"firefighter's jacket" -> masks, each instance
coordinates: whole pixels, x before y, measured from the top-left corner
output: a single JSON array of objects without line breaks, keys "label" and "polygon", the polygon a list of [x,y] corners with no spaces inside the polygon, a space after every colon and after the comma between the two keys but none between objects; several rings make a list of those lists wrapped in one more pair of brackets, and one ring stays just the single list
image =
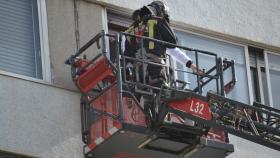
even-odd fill
[{"label": "firefighter's jacket", "polygon": [[[126,33],[143,36],[156,39],[170,43],[175,44],[177,43],[176,38],[172,30],[169,26],[165,19],[158,17],[150,16],[146,16],[148,17],[144,17],[142,21],[137,21],[132,24],[126,31]],[[166,56],[166,53],[177,59],[182,62],[182,64],[190,63],[191,59],[184,53],[177,48],[174,47],[174,46],[162,44],[162,43],[147,40],[143,40],[143,45],[146,51],[146,53],[155,55],[156,57],[163,58]],[[130,36],[125,36],[127,37],[122,37],[122,43],[123,41],[122,48],[124,54],[131,57],[135,57],[136,52],[140,49],[141,45],[141,39]]]}]

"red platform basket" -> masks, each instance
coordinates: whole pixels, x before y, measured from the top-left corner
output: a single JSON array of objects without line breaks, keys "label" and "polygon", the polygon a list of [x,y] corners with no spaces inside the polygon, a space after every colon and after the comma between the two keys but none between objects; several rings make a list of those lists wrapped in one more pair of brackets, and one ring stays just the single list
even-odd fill
[{"label": "red platform basket", "polygon": [[[89,149],[93,149],[100,144],[111,137],[115,133],[121,129],[121,124],[118,118],[120,116],[119,107],[119,97],[117,89],[117,85],[115,84],[110,87],[106,90],[99,96],[95,99],[90,102],[90,107],[100,113],[95,113],[88,117],[94,117],[92,122],[90,126],[90,141],[88,145]],[[132,98],[128,97],[123,97],[123,119],[124,123],[145,127],[147,127],[145,119],[145,115],[141,108],[137,104]]]},{"label": "red platform basket", "polygon": [[105,58],[106,57],[101,56],[100,59],[85,69],[80,76],[79,75],[76,81],[76,84],[82,92],[86,93],[95,86],[102,81],[105,80],[112,82],[116,79],[115,75],[114,75],[112,67],[109,65]]}]

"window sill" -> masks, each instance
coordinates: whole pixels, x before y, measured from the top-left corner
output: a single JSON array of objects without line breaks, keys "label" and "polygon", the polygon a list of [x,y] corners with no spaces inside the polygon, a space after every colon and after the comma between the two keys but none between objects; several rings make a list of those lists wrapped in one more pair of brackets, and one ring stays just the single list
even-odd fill
[{"label": "window sill", "polygon": [[78,92],[78,90],[74,90],[69,88],[61,87],[63,86],[56,85],[50,82],[43,79],[39,79],[35,78],[22,75],[9,72],[1,70],[0,71],[0,76],[5,76],[9,77],[23,80],[36,83],[44,85],[53,87],[65,90],[74,92]]}]

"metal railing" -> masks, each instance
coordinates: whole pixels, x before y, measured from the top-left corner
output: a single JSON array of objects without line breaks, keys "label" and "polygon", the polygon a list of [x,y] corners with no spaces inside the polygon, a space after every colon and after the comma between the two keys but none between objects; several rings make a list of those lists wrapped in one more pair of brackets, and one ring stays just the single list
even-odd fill
[{"label": "metal railing", "polygon": [[[224,81],[224,76],[223,78],[224,71],[231,67],[232,71],[232,79],[231,83],[235,84],[235,78],[234,61],[227,61],[227,66],[223,66],[225,61],[222,60],[222,58],[218,58],[217,54],[211,52],[187,47],[178,45],[155,39],[143,36],[136,35],[130,34],[123,32],[114,35],[108,34],[104,31],[102,31],[95,36],[66,61],[65,63],[71,65],[71,71],[73,80],[74,79],[99,58],[102,56],[106,58],[111,67],[113,68],[117,75],[120,92],[122,92],[123,86],[129,86],[133,85],[136,87],[144,87],[141,89],[148,89],[147,94],[152,94],[152,90],[161,90],[161,87],[153,86],[147,83],[145,79],[146,75],[145,67],[148,65],[152,65],[164,68],[168,71],[170,67],[174,70],[174,74],[168,75],[168,80],[171,81],[171,77],[177,72],[181,72],[197,76],[196,77],[196,88],[192,89],[192,91],[202,94],[202,88],[210,82],[210,81],[215,80],[216,88],[214,91],[218,94],[225,96]],[[146,53],[146,49],[144,43],[149,41],[168,47],[179,48],[184,51],[188,51],[194,53],[195,56],[196,72],[191,72],[175,68],[170,65],[166,64],[166,63],[170,63],[171,57],[168,62],[166,57],[162,59],[166,62],[165,64],[163,64],[147,60]],[[125,55],[121,50],[121,44],[122,36],[134,38],[140,40],[138,53],[139,51],[142,58],[138,58]],[[102,49],[101,53],[97,55],[93,58],[83,67],[77,70],[75,65],[75,59],[82,56],[86,49],[95,44],[96,44],[98,49]],[[127,76],[125,68],[128,60],[132,61],[135,63],[141,63],[142,71],[142,82],[139,82],[139,80],[127,80]],[[204,74],[199,74],[197,73],[201,67],[199,57],[201,54],[209,57],[213,59],[214,66],[206,70]],[[110,48],[114,48],[114,50],[110,50],[117,54],[116,57],[118,59],[109,59],[109,54],[108,50],[109,46],[107,38],[111,38],[114,44],[115,45]],[[176,84],[172,84],[172,82],[183,83],[187,83],[187,81],[174,80],[169,83],[169,88],[176,88]],[[203,79],[207,79],[205,81],[201,82]],[[116,63],[111,62],[116,60]],[[139,76],[139,72],[137,72]]]},{"label": "metal railing", "polygon": [[[165,47],[176,47],[181,49],[185,51],[193,52],[195,54],[196,72],[191,72],[183,70],[172,68],[174,71],[173,75],[177,72],[181,72],[190,74],[196,76],[196,88],[192,89],[191,91],[202,95],[202,88],[210,82],[210,81],[215,80],[216,88],[216,93],[224,96],[224,87],[223,72],[230,67],[232,67],[232,76],[235,76],[234,71],[234,65],[223,67],[223,60],[217,56],[218,55],[212,52],[187,47],[178,45],[155,39],[143,36],[135,35],[122,32],[114,35],[108,34],[104,30],[95,36],[66,61],[65,63],[71,65],[71,72],[73,81],[74,81],[89,67],[96,61],[103,56],[114,71],[117,79],[116,82],[118,89],[119,102],[119,106],[120,116],[119,115],[120,122],[123,122],[123,100],[120,98],[123,98],[123,93],[128,91],[132,92],[128,94],[134,94],[134,98],[138,95],[147,95],[152,96],[156,93],[159,93],[156,95],[162,95],[163,90],[163,86],[154,86],[146,82],[146,75],[145,66],[152,65],[167,69],[164,71],[169,71],[170,65],[167,64],[167,58],[162,58],[165,60],[165,64],[160,63],[152,61],[148,61],[146,57],[147,53],[145,43],[151,41],[155,44],[159,44]],[[141,58],[138,58],[125,55],[121,48],[122,36],[133,38],[140,40],[138,52],[140,52]],[[138,80],[127,80],[126,68],[127,60],[133,61],[135,63],[141,63],[142,71],[142,83]],[[93,45],[96,45],[98,49],[101,49],[101,53],[97,55],[91,59],[87,59],[88,61],[86,65],[77,69],[75,62],[77,58],[85,57],[85,51]],[[200,54],[205,55],[212,58],[215,65],[203,74],[198,74],[200,67],[199,56]],[[174,80],[170,82],[168,87],[164,87],[173,90],[178,90],[175,83],[186,83],[186,81]],[[110,59],[109,55],[109,51],[116,53],[116,59]],[[98,93],[102,93],[102,87],[97,90],[92,87],[92,91],[93,90]],[[108,42],[109,37],[111,40],[111,48]],[[171,75],[169,75],[167,80],[171,81]],[[207,78],[206,82],[201,82],[201,80]],[[135,72],[138,76],[140,72]],[[109,47],[113,50],[108,50]],[[180,89],[184,91],[184,88]],[[111,61],[115,61],[114,63]],[[190,91],[190,89],[186,90]],[[169,62],[170,64],[170,57]]]},{"label": "metal railing", "polygon": [[[188,73],[196,76],[197,82],[196,81],[197,87],[191,90],[186,91],[183,97],[190,96],[207,99],[213,115],[213,119],[209,121],[182,111],[170,108],[165,106],[169,111],[183,118],[188,118],[203,125],[206,125],[210,127],[216,127],[241,137],[277,150],[280,150],[280,143],[279,119],[280,117],[279,110],[275,109],[256,103],[252,106],[223,97],[225,95],[224,82],[224,72],[231,67],[232,79],[227,85],[235,84],[236,81],[235,76],[234,61],[221,60],[223,58],[218,58],[217,54],[211,52],[185,47],[154,39],[147,37],[123,33],[112,35],[106,33],[103,31],[94,37],[66,61],[66,63],[71,65],[72,78],[74,81],[88,68],[101,57],[105,57],[106,61],[114,71],[114,73],[117,79],[113,84],[118,86],[119,116],[112,116],[113,119],[118,120],[123,124],[123,94],[130,94],[134,100],[137,100],[135,88],[138,86],[145,90],[147,89],[158,91],[158,90],[162,91],[162,87],[157,87],[145,82],[144,77],[146,75],[143,71],[143,82],[141,84],[136,80],[127,80],[125,68],[126,66],[126,60],[142,63],[141,64],[143,70],[145,65],[154,65],[166,68],[169,70],[170,65],[148,61],[144,58],[146,49],[144,42],[150,41],[170,47],[175,47],[195,53],[195,59],[198,71],[200,67],[199,54],[210,56],[214,59],[215,65],[207,70],[204,74],[193,73],[177,69],[173,70],[180,72]],[[121,36],[128,36],[140,39],[139,51],[143,58],[137,58],[125,55],[121,50]],[[89,59],[87,64],[77,70],[76,58],[81,56],[88,48],[94,44],[101,50],[100,39],[102,43],[102,53],[90,60]],[[216,94],[208,93],[207,98],[202,96],[202,87],[208,84],[212,80],[216,80]],[[113,48],[116,54],[117,52],[115,63],[110,60],[108,56],[108,51],[109,46],[106,38],[110,38],[113,39]],[[257,121],[251,118],[250,114],[255,112],[263,116],[263,120]],[[103,115],[111,116],[112,114],[96,110]],[[176,88],[171,86],[167,89],[179,92]],[[99,95],[103,93],[106,89],[106,88],[100,89]],[[84,129],[87,123],[83,122],[82,124]],[[200,81],[205,78],[208,79],[202,83]],[[108,84],[107,89],[111,87]]]},{"label": "metal railing", "polygon": [[[203,87],[211,81],[214,80],[216,81],[216,93],[224,96],[225,94],[223,74],[224,71],[231,67],[233,71],[232,70],[232,75],[234,82],[235,80],[234,61],[227,61],[233,63],[228,65],[224,67],[223,68],[224,62],[221,58],[218,58],[217,54],[207,51],[191,48],[174,44],[159,40],[143,36],[135,35],[122,32],[122,33],[119,34],[122,36],[128,36],[132,38],[136,38],[140,40],[139,48],[141,55],[142,58],[137,58],[124,55],[123,52],[120,52],[122,60],[122,67],[125,67],[126,61],[127,60],[132,60],[135,62],[141,62],[142,64],[142,70],[144,70],[144,66],[147,65],[154,65],[164,67],[168,69],[169,69],[170,66],[166,64],[161,64],[147,61],[145,57],[146,53],[145,49],[144,42],[151,41],[155,43],[156,44],[164,45],[167,47],[179,48],[184,51],[187,51],[192,52],[196,55],[194,60],[197,67],[196,68],[196,72],[191,72],[179,69],[177,69],[173,67],[172,69],[176,72],[181,72],[190,74],[196,76],[196,88],[193,89],[194,92],[199,92],[197,93],[202,94],[202,87]],[[195,73],[201,68],[199,60],[199,55],[202,55],[200,54],[213,58],[214,66],[201,75],[202,74]],[[152,86],[146,83],[145,79],[142,83],[136,82],[126,80],[126,75],[124,72],[124,83],[134,84],[137,85],[153,89],[158,90],[161,88]],[[201,82],[203,78],[207,78],[207,80],[202,83]],[[143,71],[143,76],[145,76],[145,72]],[[214,74],[210,74],[214,72]]]}]

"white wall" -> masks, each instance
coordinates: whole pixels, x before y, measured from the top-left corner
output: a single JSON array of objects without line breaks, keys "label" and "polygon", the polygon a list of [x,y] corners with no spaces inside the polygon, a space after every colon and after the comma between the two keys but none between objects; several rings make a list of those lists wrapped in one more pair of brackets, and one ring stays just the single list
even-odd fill
[{"label": "white wall", "polygon": [[[104,10],[104,8],[98,5],[97,5],[83,1],[77,1],[77,6],[78,16],[75,17],[74,10],[74,0],[47,0],[46,2],[47,6],[48,24],[51,63],[52,77],[52,83],[66,88],[75,89],[71,77],[70,72],[70,68],[64,64],[65,60],[77,51],[76,46],[78,41],[78,45],[82,46],[88,41],[96,34],[101,31],[104,27],[104,23],[102,18]],[[78,32],[79,39],[77,40],[75,31],[79,31]],[[97,54],[92,48],[90,54]],[[75,20],[78,21],[78,25],[75,28]]]},{"label": "white wall", "polygon": [[0,124],[1,128],[0,133],[0,149],[33,156],[56,158],[61,157],[83,157],[82,148],[83,144],[81,139],[80,110],[79,106],[80,94],[75,92],[53,87],[48,85],[40,84],[33,82],[6,76],[0,75]]},{"label": "white wall", "polygon": [[[280,34],[279,30],[280,26],[280,0],[268,0],[270,1],[262,0],[161,0],[166,3],[170,10],[171,19],[176,21],[202,28],[246,39],[279,47],[280,45]],[[126,0],[90,0],[92,1],[96,1],[125,8],[136,9],[154,0],[132,0],[134,1]]]},{"label": "white wall", "polygon": [[233,135],[229,135],[231,144],[234,144],[235,151],[229,156],[226,158],[278,158],[280,154],[280,151],[277,151],[252,142],[246,140]]}]

